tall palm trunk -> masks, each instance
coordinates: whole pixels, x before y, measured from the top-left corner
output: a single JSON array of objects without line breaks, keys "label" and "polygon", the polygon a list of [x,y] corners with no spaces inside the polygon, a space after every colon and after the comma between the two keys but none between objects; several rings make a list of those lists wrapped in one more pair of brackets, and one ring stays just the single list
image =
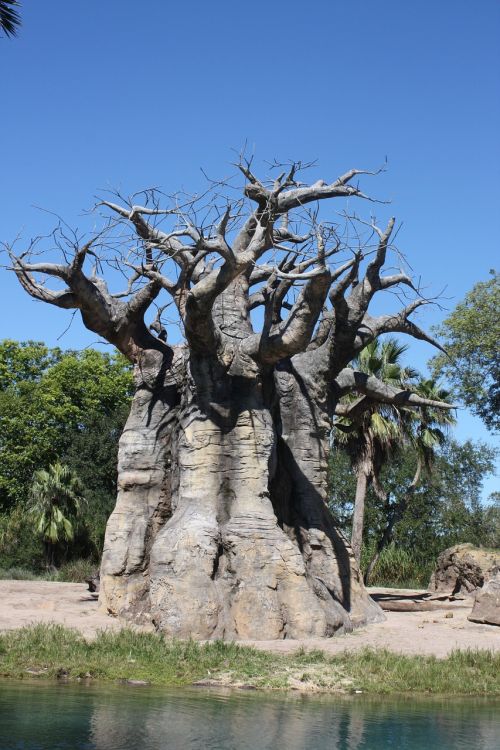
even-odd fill
[{"label": "tall palm trunk", "polygon": [[44,542],[44,549],[46,565],[46,569],[51,572],[56,570],[55,559],[55,545],[46,539]]},{"label": "tall palm trunk", "polygon": [[360,461],[357,467],[357,480],[352,522],[351,545],[356,561],[360,563],[363,534],[366,495],[372,471],[372,463],[370,459],[370,452]]}]

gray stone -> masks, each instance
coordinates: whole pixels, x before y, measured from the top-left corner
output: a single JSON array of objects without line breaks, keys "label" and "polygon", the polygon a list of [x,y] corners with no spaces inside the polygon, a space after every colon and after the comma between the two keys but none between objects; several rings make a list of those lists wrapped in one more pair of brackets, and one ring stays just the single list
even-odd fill
[{"label": "gray stone", "polygon": [[500,564],[500,551],[494,551],[477,548],[470,544],[459,544],[445,550],[438,557],[435,570],[430,578],[429,591],[449,595],[470,595],[482,587],[484,583],[489,577],[494,568]]},{"label": "gray stone", "polygon": [[470,621],[500,626],[500,568],[496,568],[492,576],[476,594],[473,608],[471,613],[468,618]]}]

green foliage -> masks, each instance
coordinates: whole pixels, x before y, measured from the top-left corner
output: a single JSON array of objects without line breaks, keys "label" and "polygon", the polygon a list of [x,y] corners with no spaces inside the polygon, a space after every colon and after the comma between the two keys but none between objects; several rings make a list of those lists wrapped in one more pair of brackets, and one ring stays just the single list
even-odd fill
[{"label": "green foliage", "polygon": [[[382,549],[392,540],[394,528],[420,479],[422,466],[431,471],[436,447],[444,443],[446,429],[456,421],[449,410],[430,406],[414,409],[380,403],[365,397],[356,399],[348,395],[341,406],[348,407],[348,413],[335,423],[335,443],[344,449],[349,456],[357,479],[356,500],[353,509],[352,545],[354,553],[358,560],[363,546],[361,536],[366,512],[365,499],[367,489],[372,488],[378,498],[385,517],[385,524],[379,531],[378,543],[373,548],[373,563],[367,566],[367,578]],[[376,340],[361,351],[355,364],[356,368],[370,376],[374,376],[388,385],[411,390],[423,398],[446,403],[448,395],[435,381],[419,379],[416,371],[402,366],[401,358],[407,348],[394,339],[389,338],[381,342]],[[415,456],[414,478],[406,487],[406,495],[399,495],[399,503],[390,503],[381,476],[383,468],[406,446],[412,446]]]},{"label": "green foliage", "polygon": [[8,512],[0,513],[0,568],[7,569],[13,568],[37,571],[44,567],[45,553],[40,538],[33,533],[33,522],[27,515],[23,506],[18,504]]},{"label": "green foliage", "polygon": [[100,557],[107,519],[112,511],[116,500],[117,452],[119,439],[129,411],[129,402],[122,404],[109,414],[98,414],[89,417],[75,434],[65,454],[65,462],[80,478],[85,489],[86,506],[84,510],[84,533],[81,531],[76,541],[79,546],[74,553],[82,556],[90,554],[95,558]]},{"label": "green foliage", "polygon": [[[434,565],[434,560],[420,556],[415,552],[401,546],[397,546],[393,543],[383,549],[379,557],[370,580],[370,586],[391,586],[403,588],[427,588]],[[367,567],[375,552],[375,548],[373,544],[364,547],[361,564],[363,569]]]},{"label": "green foliage", "polygon": [[[377,471],[378,465],[386,461],[398,439],[402,436],[402,425],[399,408],[374,401],[358,415],[340,418],[336,424],[335,439],[337,443],[343,445],[351,458],[354,467],[358,467],[368,458],[371,468],[371,474]],[[397,387],[405,385],[417,375],[414,371],[402,366],[401,359],[408,347],[398,344],[397,339],[389,338],[383,341],[376,340],[370,343],[360,353],[355,363],[356,369],[369,375],[375,376],[384,383]],[[349,396],[344,399],[346,405],[357,400],[354,396]],[[368,399],[364,398],[363,403],[368,405]]]},{"label": "green foliage", "polygon": [[436,330],[440,340],[449,356],[441,355],[430,361],[435,373],[444,376],[451,384],[457,396],[481,418],[489,429],[495,430],[500,427],[500,273],[491,270],[491,277],[488,281],[477,283],[450,315]]},{"label": "green foliage", "polygon": [[96,563],[91,559],[76,559],[62,564],[58,570],[48,570],[34,572],[33,569],[29,569],[22,567],[0,567],[0,580],[24,580],[33,581],[40,580],[62,582],[83,583],[96,572]]},{"label": "green foliage", "polygon": [[95,574],[97,566],[94,560],[90,559],[76,559],[63,563],[57,571],[57,581],[64,582],[82,583],[88,578]]},{"label": "green foliage", "polygon": [[328,692],[351,692],[356,689],[375,694],[427,693],[454,695],[500,695],[500,654],[489,651],[454,651],[446,658],[405,656],[385,650],[366,649],[354,652],[345,651],[333,657],[317,650],[309,652],[301,650],[289,655],[267,652],[227,642],[215,641],[204,644],[188,641],[167,640],[157,633],[142,633],[125,629],[115,632],[106,631],[98,633],[96,638],[88,641],[75,631],[56,625],[40,624],[0,634],[0,673],[5,676],[26,679],[26,669],[38,670],[41,678],[55,678],[63,671],[71,680],[83,676],[101,680],[142,680],[158,685],[189,685],[203,680],[222,685],[249,685],[259,688],[289,689],[299,682],[307,683],[307,688]]},{"label": "green foliage", "polygon": [[48,350],[43,345],[32,342],[21,344],[5,340],[0,345],[0,372],[2,385],[0,391],[0,507],[7,508],[17,502],[26,500],[28,489],[35,471],[57,461],[69,463],[66,458],[76,436],[88,430],[101,420],[117,420],[117,412],[122,420],[124,409],[129,402],[132,390],[132,377],[129,365],[121,355],[109,355],[93,350],[63,353],[58,350]]},{"label": "green foliage", "polygon": [[0,580],[20,580],[25,581],[48,580],[52,581],[57,579],[57,574],[53,572],[36,573],[32,570],[21,567],[12,567],[4,568],[0,567]]},{"label": "green foliage", "polygon": [[492,548],[500,548],[500,492],[492,492],[489,498],[490,503],[485,510],[485,519],[487,527],[487,532],[485,546]]},{"label": "green foliage", "polygon": [[[481,504],[481,495],[484,479],[494,471],[496,451],[485,443],[469,441],[462,443],[451,440],[436,449],[432,474],[425,474],[402,518],[395,528],[393,545],[383,553],[371,580],[379,585],[427,585],[429,573],[438,555],[444,549],[460,542],[470,542],[478,546],[500,547],[499,530],[500,512],[498,498],[489,505]],[[331,507],[345,533],[349,534],[355,488],[355,477],[346,454],[338,449],[332,451],[329,466]],[[416,455],[414,446],[409,445],[392,457],[382,470],[381,481],[387,493],[390,505],[398,504],[407,492],[415,473]],[[371,487],[367,491],[364,540],[364,553],[361,564],[366,565],[386,524],[386,512]],[[395,564],[391,569],[391,560],[401,553],[399,564],[405,572],[403,577]]]},{"label": "green foliage", "polygon": [[133,385],[130,364],[120,355],[110,355],[93,350],[63,352],[36,342],[16,342],[8,340],[0,342],[0,566],[38,569],[43,562],[43,550],[24,511],[35,472],[57,462],[63,463],[81,479],[86,502],[70,551],[72,557],[99,557],[107,518],[113,507],[116,495],[116,464],[118,440],[128,412]]},{"label": "green foliage", "polygon": [[48,470],[42,469],[36,472],[31,486],[27,512],[34,519],[36,532],[41,536],[46,545],[46,549],[50,551],[48,558],[48,563],[53,563],[56,549],[61,547],[61,542],[72,542],[75,535],[75,528],[84,499],[82,495],[83,488],[79,478],[66,466],[56,463],[49,466]]},{"label": "green foliage", "polygon": [[16,36],[18,29],[21,24],[21,17],[19,13],[20,3],[16,0],[0,0],[0,30],[8,37]]},{"label": "green foliage", "polygon": [[32,341],[22,342],[6,339],[0,342],[0,392],[8,388],[18,393],[22,392],[23,384],[38,382],[46,370],[61,360],[63,354],[60,349],[49,349],[44,343]]}]

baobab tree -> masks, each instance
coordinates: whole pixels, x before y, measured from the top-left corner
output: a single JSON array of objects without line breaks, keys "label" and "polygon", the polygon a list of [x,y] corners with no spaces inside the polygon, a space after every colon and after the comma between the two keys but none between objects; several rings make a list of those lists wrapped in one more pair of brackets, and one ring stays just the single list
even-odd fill
[{"label": "baobab tree", "polygon": [[[101,201],[95,209],[106,217],[102,230],[83,242],[61,229],[53,235],[63,258],[37,257],[37,242],[20,252],[10,246],[11,266],[23,288],[35,299],[69,310],[79,311],[85,326],[118,348],[134,365],[136,392],[119,447],[117,504],[108,522],[101,567],[101,604],[108,612],[135,621],[151,621],[164,633],[175,636],[273,639],[326,636],[384,616],[367,594],[354,556],[327,509],[327,473],[330,433],[338,400],[350,390],[387,403],[446,407],[352,369],[349,364],[364,346],[386,332],[402,333],[434,343],[409,317],[425,301],[405,272],[382,274],[394,229],[394,218],[382,229],[345,213],[343,224],[323,216],[328,200],[369,200],[355,180],[370,172],[353,169],[331,182],[299,183],[300,164],[290,164],[274,178],[259,181],[246,159],[238,165],[246,181],[242,192],[235,193],[231,182],[213,183],[205,195],[163,195],[152,189],[128,199],[118,195]],[[368,308],[376,292],[405,288],[413,297],[399,312],[373,317]],[[185,339],[178,345],[169,344],[165,319],[173,310],[177,316]],[[119,274],[127,275],[126,288],[114,292]]]}]

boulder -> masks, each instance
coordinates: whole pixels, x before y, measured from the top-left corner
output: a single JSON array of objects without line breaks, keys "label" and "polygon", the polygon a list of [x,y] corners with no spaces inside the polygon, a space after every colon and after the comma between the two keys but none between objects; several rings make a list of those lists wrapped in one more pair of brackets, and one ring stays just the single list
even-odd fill
[{"label": "boulder", "polygon": [[471,614],[467,617],[470,621],[495,625],[500,626],[500,568],[496,568],[492,576],[476,594],[473,608]]},{"label": "boulder", "polygon": [[435,569],[431,577],[429,585],[429,591],[441,594],[454,595],[472,595],[490,578],[494,569],[500,565],[500,550],[488,550],[475,547],[471,544],[458,544],[443,551],[438,557]]}]

